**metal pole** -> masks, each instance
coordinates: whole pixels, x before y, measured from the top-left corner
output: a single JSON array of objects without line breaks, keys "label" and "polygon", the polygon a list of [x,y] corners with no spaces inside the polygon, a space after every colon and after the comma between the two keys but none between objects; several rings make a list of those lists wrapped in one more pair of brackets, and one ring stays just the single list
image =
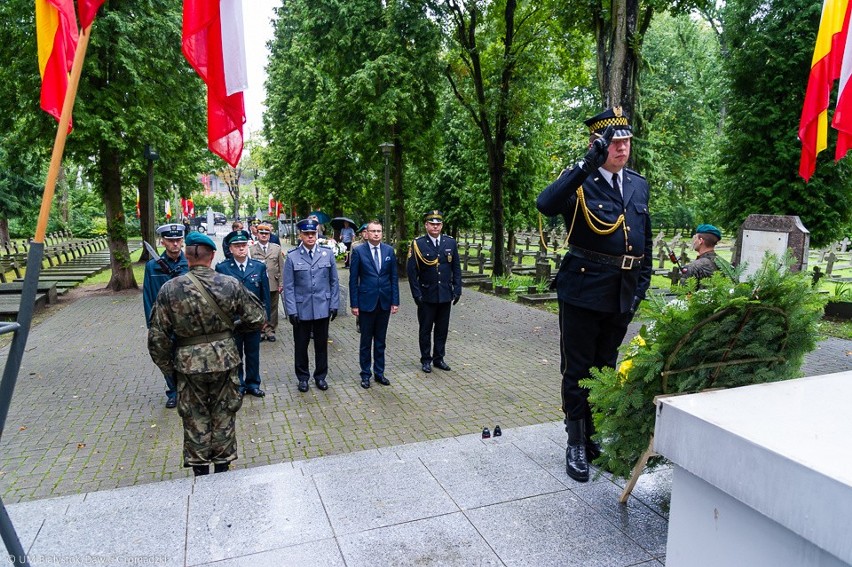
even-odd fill
[{"label": "metal pole", "polygon": [[391,233],[390,228],[390,198],[389,175],[389,156],[386,152],[385,159],[385,209],[384,226],[386,241],[389,242]]}]

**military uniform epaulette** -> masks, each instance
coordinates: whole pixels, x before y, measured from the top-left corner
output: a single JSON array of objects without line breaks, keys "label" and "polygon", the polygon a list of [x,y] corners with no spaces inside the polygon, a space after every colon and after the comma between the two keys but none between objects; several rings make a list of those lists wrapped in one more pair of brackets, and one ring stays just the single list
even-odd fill
[{"label": "military uniform epaulette", "polygon": [[299,248],[299,246],[297,246],[293,248],[288,250],[287,252],[288,256],[290,253],[296,252]]},{"label": "military uniform epaulette", "polygon": [[643,175],[631,169],[624,167],[624,171],[634,176],[638,177],[642,179],[646,179]]}]

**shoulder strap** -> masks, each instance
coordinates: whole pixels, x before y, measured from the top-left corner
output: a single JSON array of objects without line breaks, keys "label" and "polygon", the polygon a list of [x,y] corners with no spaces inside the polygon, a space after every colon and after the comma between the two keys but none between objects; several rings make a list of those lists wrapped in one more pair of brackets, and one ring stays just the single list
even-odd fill
[{"label": "shoulder strap", "polygon": [[196,276],[189,271],[186,275],[199,291],[202,296],[215,310],[219,316],[230,330],[234,329],[233,323],[231,320],[218,304],[210,295],[208,291]]}]

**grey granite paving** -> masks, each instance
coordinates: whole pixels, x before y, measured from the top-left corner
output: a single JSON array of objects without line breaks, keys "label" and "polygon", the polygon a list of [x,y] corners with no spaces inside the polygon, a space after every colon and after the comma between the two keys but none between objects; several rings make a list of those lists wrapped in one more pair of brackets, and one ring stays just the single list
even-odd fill
[{"label": "grey granite paving", "polygon": [[[447,357],[454,370],[424,375],[419,368],[414,307],[404,281],[402,311],[391,320],[388,341],[388,387],[359,388],[355,319],[344,314],[331,324],[329,391],[298,393],[293,375],[292,334],[283,316],[277,343],[262,343],[264,399],[247,398],[238,418],[239,461],[232,472],[195,479],[181,465],[181,426],[176,412],[164,408],[163,378],[147,356],[140,292],[109,294],[86,286],[65,297],[34,325],[0,448],[0,491],[32,564],[263,566],[268,565],[563,565],[648,566],[664,564],[671,473],[665,468],[643,475],[626,506],[616,502],[624,482],[602,474],[586,484],[574,483],[564,472],[565,433],[560,422],[557,329],[553,314],[466,289],[462,301],[454,308]],[[805,360],[805,375],[852,370],[852,342],[828,338]],[[501,425],[503,437],[481,440],[480,429]]]}]

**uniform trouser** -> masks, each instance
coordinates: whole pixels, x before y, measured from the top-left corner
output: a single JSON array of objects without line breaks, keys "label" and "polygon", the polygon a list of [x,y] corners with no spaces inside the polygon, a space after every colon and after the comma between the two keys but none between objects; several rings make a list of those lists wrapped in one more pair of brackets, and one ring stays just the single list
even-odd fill
[{"label": "uniform trouser", "polygon": [[251,332],[239,332],[235,333],[235,340],[237,348],[241,356],[242,363],[239,367],[238,373],[240,385],[243,390],[255,388],[260,388],[261,380],[259,373],[260,343],[260,331],[253,331]]},{"label": "uniform trouser", "polygon": [[592,416],[588,401],[588,390],[579,385],[579,381],[590,377],[589,369],[593,367],[614,367],[617,361],[618,349],[623,340],[632,317],[630,313],[608,313],[591,310],[575,306],[559,301],[559,320],[562,382],[562,408],[568,420],[584,419],[589,423]]},{"label": "uniform trouser", "polygon": [[329,317],[321,319],[311,320],[300,320],[293,328],[293,332],[295,347],[295,373],[298,381],[308,381],[311,376],[309,366],[308,347],[313,333],[315,363],[314,380],[326,379],[328,370],[328,339]]},{"label": "uniform trouser", "polygon": [[226,371],[188,375],[176,373],[178,396],[177,410],[183,421],[184,433],[184,466],[188,467],[213,463],[226,463],[237,459],[237,445],[235,429],[235,416],[242,404],[242,396],[239,390],[237,367]]},{"label": "uniform trouser", "polygon": [[177,391],[176,380],[174,375],[168,375],[164,374],[164,378],[166,383],[166,394],[168,398],[175,398]]},{"label": "uniform trouser", "polygon": [[[448,334],[451,306],[451,302],[433,303],[421,302],[417,310],[419,326],[419,341],[421,356],[420,363],[443,361],[445,354],[445,347]],[[433,328],[434,330],[434,349],[432,345]]]},{"label": "uniform trouser", "polygon": [[274,336],[278,325],[278,302],[280,295],[277,288],[270,291],[270,317],[263,331],[264,336]]},{"label": "uniform trouser", "polygon": [[[359,376],[369,379],[373,373],[379,377],[384,377],[385,365],[385,352],[387,331],[390,317],[390,310],[377,309],[373,311],[359,311],[361,333],[360,338],[359,359],[361,371]],[[371,358],[371,348],[372,350],[372,361]]]}]

